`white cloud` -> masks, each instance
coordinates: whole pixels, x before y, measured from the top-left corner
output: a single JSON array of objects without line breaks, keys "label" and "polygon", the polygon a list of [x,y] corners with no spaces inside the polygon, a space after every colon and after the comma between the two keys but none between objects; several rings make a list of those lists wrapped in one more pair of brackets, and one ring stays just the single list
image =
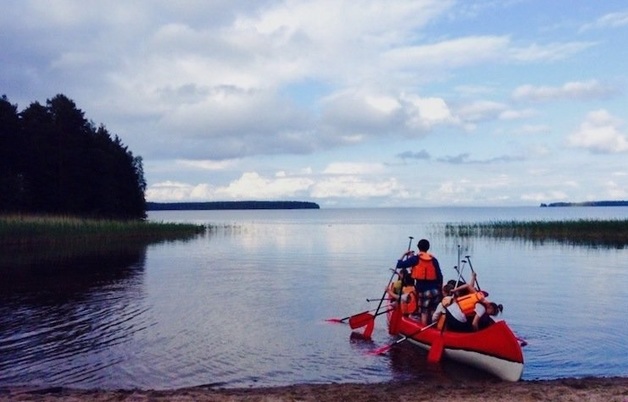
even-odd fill
[{"label": "white cloud", "polygon": [[588,23],[584,25],[580,28],[580,33],[591,29],[595,29],[616,28],[628,25],[628,11],[623,11],[621,12],[615,12],[606,14],[596,20],[592,23]]},{"label": "white cloud", "polygon": [[329,164],[323,171],[324,174],[335,175],[360,175],[382,173],[384,170],[384,165],[377,163],[358,163],[338,162],[334,162]]},{"label": "white cloud", "polygon": [[183,167],[204,170],[214,171],[218,171],[226,169],[232,167],[236,164],[236,160],[224,160],[220,161],[204,160],[176,160],[176,164]]},{"label": "white cloud", "polygon": [[543,203],[563,201],[568,199],[568,195],[562,191],[550,191],[546,192],[528,193],[522,195],[521,199],[525,201],[532,201],[538,203]]},{"label": "white cloud", "polygon": [[601,109],[587,114],[585,120],[576,131],[569,136],[567,140],[569,145],[573,147],[582,148],[586,149],[594,153],[615,153],[628,152],[628,136],[620,130],[623,123],[620,119],[614,117],[606,110]]},{"label": "white cloud", "polygon": [[510,57],[514,60],[522,62],[554,62],[566,59],[595,45],[593,42],[562,42],[560,43],[553,43],[541,45],[534,44],[524,47],[509,49]]},{"label": "white cloud", "polygon": [[[163,200],[262,199],[325,196],[339,204],[350,205],[355,198],[380,205],[407,202],[455,203],[520,202],[519,193],[559,196],[538,188],[520,189],[513,178],[512,186],[478,189],[462,182],[462,193],[443,182],[469,172],[481,177],[498,162],[501,168],[524,171],[527,158],[543,158],[547,171],[560,171],[566,160],[560,134],[583,105],[562,101],[560,109],[528,108],[512,103],[572,99],[593,101],[601,110],[624,110],[625,93],[609,82],[622,82],[623,49],[618,45],[621,27],[626,27],[626,12],[606,3],[595,6],[601,17],[582,28],[578,40],[573,40],[574,22],[589,18],[579,7],[533,7],[525,1],[465,2],[450,0],[333,1],[285,0],[186,2],[186,6],[166,0],[114,2],[59,0],[54,7],[39,0],[5,2],[0,18],[4,36],[0,62],[0,86],[11,101],[23,106],[64,92],[97,123],[101,122],[145,161],[149,198]],[[568,144],[598,153],[626,152],[626,132],[622,122],[606,113],[591,114],[569,138]],[[429,184],[443,190],[442,195],[415,192],[415,178],[407,174],[408,163],[442,175]],[[565,84],[554,84],[556,77],[564,77]],[[504,24],[504,15],[518,15]]]},{"label": "white cloud", "polygon": [[367,179],[356,176],[347,175],[337,177],[327,178],[316,183],[312,188],[310,196],[321,199],[330,198],[353,198],[390,197],[394,196],[396,192],[400,190],[397,180],[393,178],[383,179]]},{"label": "white cloud", "polygon": [[480,100],[467,104],[457,108],[456,112],[463,120],[475,122],[490,119],[494,119],[506,112],[507,106],[498,102],[482,100]]},{"label": "white cloud", "polygon": [[[202,185],[198,188],[192,185],[186,183],[170,181],[164,181],[166,182],[155,183],[149,186],[146,191],[146,200],[155,202],[164,201],[171,202],[192,200],[192,194],[199,195],[199,189],[205,191],[209,196],[210,191],[207,191],[207,185]],[[205,198],[204,195],[197,199]],[[211,197],[207,197],[207,199],[211,199]]]},{"label": "white cloud", "polygon": [[519,101],[546,101],[560,99],[581,99],[585,100],[606,98],[615,93],[616,90],[595,80],[580,82],[568,82],[559,87],[541,86],[525,85],[517,87],[513,92],[512,98]]},{"label": "white cloud", "polygon": [[247,199],[266,200],[291,198],[298,195],[303,194],[314,184],[312,180],[306,177],[293,177],[281,176],[273,178],[266,178],[261,176],[255,172],[246,172],[237,180],[231,183],[226,187],[215,190],[215,197],[230,199]]}]

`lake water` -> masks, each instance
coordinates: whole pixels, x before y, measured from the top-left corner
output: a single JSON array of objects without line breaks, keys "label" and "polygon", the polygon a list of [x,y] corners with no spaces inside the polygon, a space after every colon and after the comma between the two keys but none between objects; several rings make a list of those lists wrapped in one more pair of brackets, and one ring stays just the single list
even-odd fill
[{"label": "lake water", "polygon": [[21,385],[116,389],[121,388],[165,389],[208,384],[227,388],[285,385],[298,383],[373,382],[407,379],[433,381],[445,376],[470,380],[488,376],[450,361],[427,366],[424,353],[404,342],[384,356],[371,356],[367,352],[397,339],[388,335],[384,316],[378,317],[371,342],[351,334],[348,325],[328,323],[325,319],[345,317],[378,306],[365,300],[381,297],[397,258],[407,249],[409,237],[429,239],[447,280],[454,277],[459,245],[462,255],[470,255],[481,287],[489,291],[491,299],[504,305],[504,318],[519,337],[526,339],[524,380],[592,376],[628,376],[628,320],[624,317],[628,301],[628,250],[504,239],[447,237],[442,229],[445,223],[577,219],[583,218],[628,219],[628,208],[445,208],[150,212],[149,220],[214,224],[216,229],[191,241],[162,243],[123,255],[71,261],[17,275],[4,273],[0,287],[0,386]]}]

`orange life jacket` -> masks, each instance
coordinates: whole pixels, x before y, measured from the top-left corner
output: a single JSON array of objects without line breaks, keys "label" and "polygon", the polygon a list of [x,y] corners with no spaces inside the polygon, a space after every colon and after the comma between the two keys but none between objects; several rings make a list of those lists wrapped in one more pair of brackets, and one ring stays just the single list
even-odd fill
[{"label": "orange life jacket", "polygon": [[484,294],[481,292],[476,292],[456,298],[456,301],[464,315],[467,316],[474,314],[475,306],[477,302],[481,302],[484,298]]},{"label": "orange life jacket", "polygon": [[413,266],[411,274],[412,278],[419,280],[436,280],[437,278],[436,269],[433,262],[433,257],[430,253],[426,252],[419,252],[418,257],[418,261],[417,265]]},{"label": "orange life jacket", "polygon": [[414,286],[404,286],[402,290],[402,295],[407,295],[407,301],[402,301],[401,306],[402,314],[407,315],[414,313],[416,311],[417,307],[416,291]]}]

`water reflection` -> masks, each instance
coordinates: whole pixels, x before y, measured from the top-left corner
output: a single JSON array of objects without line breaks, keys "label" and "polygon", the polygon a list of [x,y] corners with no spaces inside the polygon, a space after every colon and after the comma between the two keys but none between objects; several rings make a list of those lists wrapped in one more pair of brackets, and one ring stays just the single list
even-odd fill
[{"label": "water reflection", "polygon": [[53,263],[34,263],[11,268],[0,268],[0,329],[0,384],[21,384],[28,383],[61,384],[70,378],[75,385],[85,381],[93,382],[94,378],[107,375],[107,368],[116,364],[120,358],[113,358],[109,351],[113,348],[129,342],[135,334],[151,325],[145,318],[146,309],[141,301],[143,297],[142,283],[146,256],[146,247],[126,247],[116,253],[105,255],[60,258]]},{"label": "water reflection", "polygon": [[[462,212],[451,215],[431,209],[366,211],[262,211],[238,213],[188,212],[183,217],[191,222],[215,224],[222,228],[187,242],[175,242],[99,253],[90,257],[59,258],[54,264],[29,263],[21,269],[0,269],[0,387],[13,384],[102,388],[178,388],[209,383],[227,388],[327,382],[373,382],[393,380],[438,381],[444,376],[469,380],[484,373],[446,360],[437,366],[426,365],[425,352],[405,343],[383,356],[367,355],[372,349],[395,341],[388,333],[384,315],[377,318],[372,342],[352,336],[348,325],[325,322],[325,318],[346,316],[374,308],[365,298],[379,298],[391,274],[389,269],[408,244],[408,235],[429,238],[447,279],[456,278],[457,255],[471,255],[482,288],[489,290],[491,299],[506,305],[502,318],[526,341],[524,379],[549,379],[557,377],[591,375],[619,375],[626,372],[625,346],[626,320],[621,320],[628,299],[626,249],[601,249],[480,237],[459,239],[444,236],[441,223],[461,220]],[[484,220],[487,213],[464,212],[466,221]],[[502,220],[514,213],[527,216],[537,210],[504,210]],[[466,276],[470,271],[468,263],[463,270]]]}]

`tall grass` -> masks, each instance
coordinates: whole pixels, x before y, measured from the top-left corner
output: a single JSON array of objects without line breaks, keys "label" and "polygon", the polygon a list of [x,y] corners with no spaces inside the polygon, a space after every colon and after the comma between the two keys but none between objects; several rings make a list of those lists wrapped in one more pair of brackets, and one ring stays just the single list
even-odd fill
[{"label": "tall grass", "polygon": [[0,216],[0,268],[42,262],[53,262],[88,256],[103,256],[117,253],[136,252],[151,244],[167,241],[187,240],[206,233],[211,228],[203,225],[172,223],[160,223],[140,221],[126,221],[85,219],[67,216],[45,216],[12,215],[8,216]]},{"label": "tall grass", "polygon": [[519,238],[538,242],[549,241],[555,241],[565,243],[599,246],[625,247],[628,243],[628,220],[582,220],[552,221],[503,221],[483,223],[461,224],[446,224],[445,229],[446,236],[466,237],[479,236],[502,238]]},{"label": "tall grass", "polygon": [[188,238],[205,232],[208,228],[203,225],[172,223],[159,223],[134,220],[126,221],[87,219],[65,216],[45,216],[11,215],[9,216],[0,216],[0,244],[46,243],[64,241],[110,241],[114,242],[135,240],[147,242],[182,239]]}]

